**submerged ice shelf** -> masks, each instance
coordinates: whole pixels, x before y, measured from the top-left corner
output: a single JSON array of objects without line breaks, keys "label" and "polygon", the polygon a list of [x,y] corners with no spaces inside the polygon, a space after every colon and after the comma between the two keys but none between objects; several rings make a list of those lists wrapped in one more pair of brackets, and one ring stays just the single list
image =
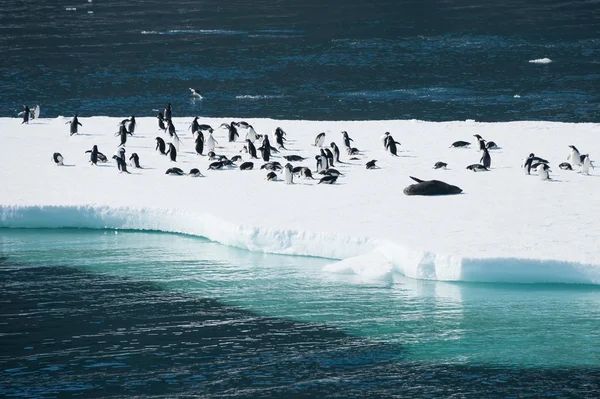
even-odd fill
[{"label": "submerged ice shelf", "polygon": [[[138,128],[127,144],[127,154],[138,153],[144,170],[132,170],[132,175],[119,174],[113,163],[90,167],[85,151],[95,144],[107,155],[113,154],[119,141],[114,136],[120,118],[94,117],[81,119],[80,135],[69,137],[65,118],[35,120],[29,125],[20,125],[20,119],[3,119],[0,130],[5,143],[0,149],[5,166],[0,172],[4,188],[0,194],[0,227],[69,227],[156,230],[197,235],[225,244],[255,251],[324,257],[339,260],[326,268],[330,271],[387,280],[397,272],[413,278],[455,281],[583,283],[600,284],[600,254],[595,245],[600,229],[594,219],[599,207],[594,200],[600,191],[600,173],[586,176],[556,167],[566,158],[569,143],[592,155],[600,140],[595,137],[598,125],[527,122],[484,124],[471,121],[439,123],[412,121],[322,122],[304,121],[248,120],[259,133],[271,133],[279,125],[287,132],[287,150],[273,159],[285,163],[281,155],[298,154],[309,158],[297,164],[313,167],[317,150],[312,144],[317,133],[326,132],[326,143],[335,142],[343,149],[341,130],[346,130],[362,153],[356,161],[343,153],[337,169],[344,173],[336,185],[315,185],[316,181],[296,180],[296,185],[266,182],[258,159],[252,171],[229,170],[207,171],[208,158],[196,155],[188,128],[192,118],[174,118],[182,143],[177,165],[186,171],[193,167],[201,168],[206,178],[165,176],[164,171],[174,164],[154,151],[154,136],[168,137],[158,130],[155,118],[138,118]],[[401,191],[412,182],[408,175],[445,181],[463,188],[463,195],[443,197],[406,197]],[[495,141],[502,148],[492,152],[492,171],[476,174],[463,169],[481,158],[474,145],[467,149],[448,149],[453,140],[475,141],[473,133]],[[532,151],[552,161],[554,180],[547,182],[523,174],[520,161]],[[239,155],[243,142],[227,143],[225,129],[216,129],[217,154]],[[387,130],[401,143],[399,157],[392,157],[381,145],[380,136]],[[56,150],[65,156],[65,167],[56,167],[49,159]],[[234,119],[201,118],[201,122],[216,126]],[[376,158],[381,170],[366,170],[364,164]],[[436,161],[448,162],[448,170],[432,170]]]}]

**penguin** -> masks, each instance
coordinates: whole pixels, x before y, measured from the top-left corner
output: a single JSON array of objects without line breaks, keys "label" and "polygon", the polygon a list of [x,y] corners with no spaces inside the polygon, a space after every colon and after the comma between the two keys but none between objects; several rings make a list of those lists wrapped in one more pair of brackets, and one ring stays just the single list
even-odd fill
[{"label": "penguin", "polygon": [[41,109],[41,105],[40,104],[36,104],[33,109],[31,113],[31,119],[38,119],[40,116]]},{"label": "penguin", "polygon": [[[246,128],[247,132],[246,133],[245,140],[250,140],[253,144],[258,138],[258,136],[252,125],[248,125]],[[238,126],[240,125],[239,123]]]},{"label": "penguin", "polygon": [[164,119],[163,114],[159,112],[157,116],[159,129],[163,130],[163,132],[166,132],[167,128],[164,123]]},{"label": "penguin", "polygon": [[387,149],[387,140],[390,135],[390,132],[385,132],[384,135],[381,136],[381,139],[384,149]]},{"label": "penguin", "polygon": [[75,114],[72,120],[66,123],[66,124],[70,124],[70,136],[71,136],[78,133],[78,126],[82,126],[82,125],[78,120],[78,114]]},{"label": "penguin", "polygon": [[244,121],[239,121],[241,122],[234,122],[237,127],[241,127],[240,126],[246,129],[247,129],[253,126]]},{"label": "penguin", "polygon": [[171,119],[166,119],[167,123],[169,136],[172,137],[175,135],[176,135],[176,129]]},{"label": "penguin", "polygon": [[175,175],[180,176],[186,174],[180,168],[176,167],[173,167],[166,170],[165,174],[170,175]]},{"label": "penguin", "polygon": [[[361,152],[356,148],[352,148],[348,147],[347,150],[348,155],[350,155],[350,156],[359,154]],[[351,159],[352,161],[352,158]]]},{"label": "penguin", "polygon": [[324,175],[330,175],[338,177],[344,174],[335,169],[331,168],[328,169],[320,172],[319,173],[319,174]]},{"label": "penguin", "polygon": [[214,131],[212,127],[210,125],[206,124],[202,124],[198,125],[198,130],[203,131],[207,131],[212,133]]},{"label": "penguin", "polygon": [[219,156],[218,156],[212,151],[211,151],[207,153],[207,156],[210,161],[212,161],[219,158]]},{"label": "penguin", "polygon": [[245,170],[252,170],[254,165],[253,162],[245,162],[241,164],[239,168],[244,171]]},{"label": "penguin", "polygon": [[24,109],[23,114],[23,120],[21,124],[28,124],[31,116],[31,112],[30,108],[26,105],[23,105]]},{"label": "penguin", "polygon": [[60,153],[56,152],[53,155],[53,160],[56,165],[59,166],[63,165],[63,161],[64,159],[62,155]]},{"label": "penguin", "polygon": [[400,143],[395,141],[393,137],[390,135],[389,134],[385,141],[386,145],[386,148],[392,155],[397,156],[397,149],[396,144],[401,145]]},{"label": "penguin", "polygon": [[97,145],[94,145],[92,149],[93,150],[88,150],[84,153],[90,153],[90,161],[93,165],[97,165],[98,160],[99,162],[100,154],[104,160],[105,158],[106,160],[106,156],[98,151],[98,149]]},{"label": "penguin", "polygon": [[283,168],[279,162],[270,162],[263,164],[260,169],[262,170],[265,169],[271,171],[279,171],[283,169]]},{"label": "penguin", "polygon": [[530,153],[528,157],[525,161],[523,165],[525,169],[525,173],[529,175],[532,167],[533,162],[549,163],[548,162],[548,161],[544,159],[535,156],[534,153]]},{"label": "penguin", "polygon": [[129,160],[134,167],[139,169],[143,169],[142,168],[139,163],[139,157],[137,153],[132,153],[129,159]]},{"label": "penguin", "polygon": [[551,171],[549,165],[545,163],[540,163],[537,167],[538,174],[541,180],[548,180],[550,179],[549,172]]},{"label": "penguin", "polygon": [[318,173],[325,170],[329,168],[328,160],[326,156],[322,155],[316,155],[315,158],[317,162],[316,163],[316,167],[317,173]]},{"label": "penguin", "polygon": [[447,166],[447,163],[446,163],[439,161],[434,164],[433,169],[437,169],[444,168],[444,170]]},{"label": "penguin", "polygon": [[589,171],[590,167],[594,167],[593,166],[591,163],[589,156],[589,154],[584,154],[583,157],[581,172],[582,174],[589,175]]},{"label": "penguin", "polygon": [[288,156],[283,156],[287,161],[292,162],[296,162],[305,160],[307,158],[297,155],[286,155]]},{"label": "penguin", "polygon": [[465,141],[457,141],[451,144],[450,148],[462,148],[470,146],[470,143]]},{"label": "penguin", "polygon": [[213,151],[215,147],[215,144],[219,144],[218,143],[214,138],[212,135],[212,132],[209,132],[208,137],[206,140],[206,147],[207,151]]},{"label": "penguin", "polygon": [[166,155],[165,150],[166,146],[164,140],[160,137],[156,137],[156,142],[157,142],[155,150],[158,150],[161,155]]},{"label": "penguin", "polygon": [[126,159],[125,154],[126,151],[124,147],[118,147],[116,151],[115,150],[115,155],[121,159],[121,160],[125,162]]},{"label": "penguin", "polygon": [[485,145],[485,140],[478,134],[474,134],[476,135],[472,135],[478,140],[478,151],[482,151],[486,148]]},{"label": "penguin", "polygon": [[200,170],[196,168],[192,168],[188,174],[189,176],[194,177],[203,177],[205,176],[201,174]]},{"label": "penguin", "polygon": [[204,137],[203,133],[199,130],[198,129],[195,141],[195,150],[198,155],[202,155],[203,151],[204,143]]},{"label": "penguin", "polygon": [[562,162],[564,163],[559,164],[559,168],[562,170],[573,170],[571,164],[567,162]]},{"label": "penguin", "polygon": [[266,162],[268,162],[270,158],[271,154],[271,147],[267,136],[265,136],[263,142],[263,144],[257,149],[262,152],[261,153],[262,159]]},{"label": "penguin", "polygon": [[300,175],[306,179],[308,179],[309,178],[314,180],[311,170],[307,167],[301,167],[300,174]]},{"label": "penguin", "polygon": [[293,184],[293,180],[292,165],[289,163],[287,163],[284,167],[284,178],[285,184]]},{"label": "penguin", "polygon": [[483,147],[482,152],[483,150],[483,155],[481,159],[480,158],[480,162],[484,167],[489,168],[491,167],[491,157],[487,149],[488,148]]},{"label": "penguin", "polygon": [[189,89],[191,92],[192,96],[196,97],[201,100],[202,98],[203,100],[203,96],[196,90],[192,88],[189,88]]},{"label": "penguin", "polygon": [[137,123],[135,119],[135,116],[131,116],[129,119],[128,132],[131,136],[134,133],[137,125]]},{"label": "penguin", "polygon": [[354,140],[347,135],[349,134],[345,131],[342,131],[343,141],[344,139],[344,144],[347,148],[351,148],[350,142]]},{"label": "penguin", "polygon": [[172,108],[171,103],[168,103],[168,104],[164,111],[164,119],[170,121],[172,118]]},{"label": "penguin", "polygon": [[283,141],[287,141],[286,140],[283,136],[283,130],[280,130],[282,129],[278,127],[275,132],[275,140],[278,146],[278,148],[282,149],[287,150],[287,148],[285,148]]},{"label": "penguin", "polygon": [[466,169],[469,170],[474,171],[472,172],[488,171],[488,169],[484,166],[480,164],[474,164],[467,166]]},{"label": "penguin", "polygon": [[331,151],[333,152],[334,158],[336,162],[340,163],[340,158],[339,160],[340,153],[339,149],[335,143],[336,142],[331,142],[330,145]]},{"label": "penguin", "polygon": [[242,157],[240,155],[236,155],[231,158],[232,163],[233,162],[237,162],[242,160]]},{"label": "penguin", "polygon": [[209,165],[208,170],[219,170],[223,168],[224,166],[223,162],[219,161],[215,162],[214,162]]},{"label": "penguin", "polygon": [[266,177],[266,180],[269,181],[276,181],[277,179],[277,174],[274,172],[269,172]]},{"label": "penguin", "polygon": [[581,156],[578,150],[575,146],[569,144],[569,148],[571,148],[570,154],[569,154],[568,158],[567,158],[573,168],[577,166],[581,165]]},{"label": "penguin", "polygon": [[191,124],[188,128],[189,131],[191,128],[192,135],[195,135],[197,131],[201,130],[199,128],[198,117],[196,116],[193,120]]},{"label": "penguin", "polygon": [[321,178],[317,184],[322,184],[320,183],[327,184],[334,184],[336,181],[338,177],[333,175],[327,175],[322,178]]},{"label": "penguin", "polygon": [[228,129],[228,141],[231,142],[235,142],[236,140],[239,136],[239,134],[236,128],[236,124],[235,122],[231,122],[231,124],[224,123],[219,127],[224,127]]},{"label": "penguin", "polygon": [[102,153],[98,153],[97,156],[97,161],[102,163],[106,163],[108,162],[108,158]]},{"label": "penguin", "polygon": [[366,169],[379,169],[379,168],[376,164],[377,160],[372,160],[366,163]]},{"label": "penguin", "polygon": [[499,148],[495,142],[491,141],[487,142],[486,142],[485,146],[488,150],[493,149],[497,149]]},{"label": "penguin", "polygon": [[327,157],[329,165],[332,166],[334,166],[334,157],[332,151],[327,148],[321,148],[321,155],[325,155]]},{"label": "penguin", "polygon": [[172,144],[174,143],[169,143],[169,148],[167,152],[166,151],[166,155],[169,155],[172,162],[176,162],[177,152],[176,147]]},{"label": "penguin", "polygon": [[254,159],[259,159],[257,155],[257,151],[256,148],[253,143],[250,139],[246,139],[246,145],[249,156]]},{"label": "penguin", "polygon": [[121,174],[122,172],[129,174],[131,173],[127,170],[127,167],[125,161],[118,156],[117,155],[113,155],[113,159],[115,159],[118,168]]},{"label": "penguin", "polygon": [[119,146],[125,146],[127,139],[127,135],[130,134],[127,129],[125,125],[126,120],[122,122],[119,128],[119,132],[115,135],[118,136],[120,136],[120,142]]},{"label": "penguin", "polygon": [[318,147],[320,147],[322,146],[325,139],[325,135],[327,135],[323,132],[321,133],[319,133],[315,138],[314,145]]}]

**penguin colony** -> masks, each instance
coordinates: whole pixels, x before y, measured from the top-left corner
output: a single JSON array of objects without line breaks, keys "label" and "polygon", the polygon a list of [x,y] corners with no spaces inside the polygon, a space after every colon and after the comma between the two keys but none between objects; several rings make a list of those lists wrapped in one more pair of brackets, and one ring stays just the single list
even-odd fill
[{"label": "penguin colony", "polygon": [[[350,161],[361,161],[364,155],[355,145],[348,132],[342,131],[338,137],[340,147],[334,140],[326,145],[327,133],[323,132],[317,134],[314,139],[315,154],[313,158],[294,154],[286,133],[280,126],[273,133],[258,134],[252,125],[244,121],[224,123],[216,128],[199,122],[199,118],[195,116],[188,129],[194,141],[193,152],[198,156],[208,157],[209,164],[205,171],[234,170],[245,171],[258,169],[266,172],[265,181],[293,184],[300,179],[318,184],[337,184],[345,175],[335,168],[337,164],[346,164]],[[204,177],[200,168],[193,168],[187,173],[176,165],[180,153],[181,140],[172,120],[173,110],[170,102],[162,112],[157,113],[158,131],[163,134],[155,137],[155,152],[168,158],[173,165],[165,171],[165,175],[178,176]],[[132,174],[127,168],[142,169],[140,156],[136,153],[126,156],[127,139],[135,136],[137,123],[134,115],[121,121],[115,134],[118,140],[113,158],[119,173]],[[475,133],[477,155],[473,160],[479,159],[478,163],[469,164],[464,169],[474,172],[493,172],[492,153],[501,147]],[[588,176],[594,166],[588,154],[581,154],[574,145],[570,145],[566,161],[558,165],[559,169],[576,171]],[[552,172],[549,161],[530,152],[521,165],[526,175],[537,174],[541,180],[550,180]],[[397,157],[401,143],[396,140],[389,131],[381,135],[381,146],[393,157]],[[94,145],[88,152],[90,164],[106,163],[110,160]],[[241,146],[240,154],[230,158],[216,153],[215,149],[235,145],[230,143],[237,143],[236,149]],[[68,123],[70,136],[77,135],[82,126],[76,113]],[[39,116],[39,104],[35,113],[24,105],[23,123],[28,123],[30,119]],[[451,143],[449,149],[471,149],[471,142],[460,140]],[[374,170],[381,169],[376,160],[365,160],[366,169]],[[63,155],[55,151],[51,160],[58,166],[63,165]],[[220,144],[214,137],[216,130],[227,137],[226,143]],[[449,167],[445,161],[437,161],[432,169],[445,170]],[[415,181],[424,182],[420,179],[411,177]],[[279,158],[281,162],[272,159]]]}]

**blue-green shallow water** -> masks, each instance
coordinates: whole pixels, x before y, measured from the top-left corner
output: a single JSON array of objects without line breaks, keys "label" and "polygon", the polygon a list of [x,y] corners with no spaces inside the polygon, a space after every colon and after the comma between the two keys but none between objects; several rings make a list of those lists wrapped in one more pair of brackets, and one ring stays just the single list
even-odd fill
[{"label": "blue-green shallow water", "polygon": [[146,396],[203,395],[247,397],[282,397],[299,396],[328,397],[450,397],[597,397],[600,392],[600,289],[594,286],[469,284],[416,281],[398,277],[394,282],[367,282],[321,272],[321,267],[333,261],[325,259],[258,254],[226,247],[199,238],[169,234],[81,230],[0,230],[0,394],[18,397],[99,396],[134,394]]}]

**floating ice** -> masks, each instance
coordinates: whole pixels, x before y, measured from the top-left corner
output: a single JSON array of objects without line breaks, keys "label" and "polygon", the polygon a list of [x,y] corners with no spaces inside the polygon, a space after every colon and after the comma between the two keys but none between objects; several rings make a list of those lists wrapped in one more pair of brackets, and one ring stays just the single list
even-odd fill
[{"label": "floating ice", "polygon": [[539,59],[529,60],[529,63],[542,64],[547,64],[553,62],[551,59],[547,58],[543,58]]}]

